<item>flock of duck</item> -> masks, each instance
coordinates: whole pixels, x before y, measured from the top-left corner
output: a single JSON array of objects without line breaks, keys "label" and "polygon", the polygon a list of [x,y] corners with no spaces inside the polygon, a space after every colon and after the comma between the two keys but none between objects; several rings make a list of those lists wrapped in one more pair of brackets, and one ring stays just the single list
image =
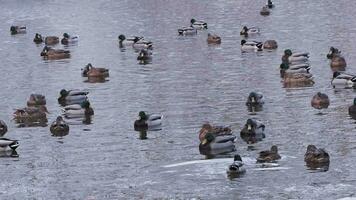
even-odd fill
[{"label": "flock of duck", "polygon": [[[69,124],[63,119],[80,119],[85,123],[89,123],[94,111],[90,104],[88,97],[88,92],[79,90],[68,90],[62,89],[59,93],[58,103],[62,106],[63,115],[59,116],[50,126],[50,132],[56,136],[63,136],[69,133]],[[299,52],[293,52],[287,48],[281,58],[280,71],[282,81],[285,86],[302,86],[314,84],[313,76],[310,72],[309,53]],[[199,131],[199,149],[201,154],[209,156],[230,153],[236,151],[234,143],[237,139],[229,127],[217,126],[205,123]],[[38,126],[47,123],[47,112],[45,95],[37,94],[31,94],[27,103],[27,107],[18,109],[13,113],[15,122],[21,126]],[[50,47],[60,42],[64,45],[78,43],[78,37],[64,33],[61,40],[56,36],[50,36],[44,37],[37,32],[32,42],[45,45],[40,55],[45,59],[53,60],[70,58],[70,50],[56,49]],[[356,76],[345,73],[346,61],[337,48],[331,47],[327,57],[330,61],[330,65],[333,71],[332,87],[352,88],[356,86]],[[152,62],[153,43],[140,36],[127,37],[123,35],[118,35],[119,48],[132,47],[138,51],[137,60],[141,63],[146,64]],[[256,27],[250,27],[244,26],[241,31],[241,48],[242,52],[272,50],[278,48],[276,40],[269,40],[262,42],[247,39],[260,34],[260,29]],[[248,144],[253,144],[262,141],[266,136],[264,132],[265,128],[264,124],[254,119],[247,119],[246,123],[240,132],[240,137]],[[307,166],[312,169],[318,169],[328,167],[330,162],[329,155],[326,151],[311,144],[307,148],[304,158]],[[139,131],[154,130],[161,126],[163,117],[159,114],[150,114],[140,110],[137,119],[134,123],[134,129]],[[265,167],[274,166],[281,157],[278,152],[278,147],[274,145],[268,150],[259,152],[256,162],[263,163]],[[105,68],[95,67],[89,62],[82,70],[82,76],[97,81],[105,80],[109,75],[109,70]],[[191,18],[190,26],[184,26],[178,29],[178,36],[197,36],[198,31],[208,29],[208,23]],[[263,94],[254,90],[247,97],[246,105],[249,111],[257,112],[262,110],[265,102]],[[240,155],[235,154],[233,163],[228,166],[227,174],[232,177],[244,174],[246,170]],[[311,106],[316,109],[325,109],[331,104],[326,94],[318,92],[311,98]],[[13,156],[17,156],[16,149],[19,145],[18,141],[0,137],[0,147],[5,150],[10,148]],[[208,33],[207,44],[221,44],[221,38],[217,35]],[[11,26],[10,30],[11,34],[26,34],[26,27],[16,26]],[[266,5],[261,10],[260,15],[269,15],[270,11],[274,6],[271,0],[268,0]],[[8,128],[4,121],[0,120],[0,135],[4,136]],[[352,106],[348,107],[350,116],[356,116],[356,97]]]}]

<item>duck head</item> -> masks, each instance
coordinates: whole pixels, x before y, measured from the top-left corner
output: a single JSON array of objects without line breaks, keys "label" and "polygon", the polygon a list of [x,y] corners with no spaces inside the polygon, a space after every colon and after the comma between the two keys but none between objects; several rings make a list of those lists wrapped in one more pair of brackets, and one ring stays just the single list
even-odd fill
[{"label": "duck head", "polygon": [[239,154],[235,154],[237,155],[234,155],[234,161],[241,161],[242,162],[241,156]]},{"label": "duck head", "polygon": [[17,34],[17,27],[15,26],[11,26],[10,28],[11,34]]},{"label": "duck head", "polygon": [[41,56],[46,56],[48,52],[51,48],[47,46],[45,46],[42,51],[41,54]]},{"label": "duck head", "polygon": [[148,118],[147,114],[143,111],[140,111],[138,117],[139,115],[139,120],[147,120]]},{"label": "duck head", "polygon": [[248,29],[246,26],[244,26],[241,31],[240,34],[241,35],[247,35]]},{"label": "duck head", "polygon": [[126,39],[125,35],[122,34],[118,36],[119,41],[121,42],[125,40]]},{"label": "duck head", "polygon": [[354,106],[356,106],[356,98],[354,98],[353,103]]},{"label": "duck head", "polygon": [[58,124],[63,122],[64,121],[62,116],[58,116],[56,120],[57,125]]},{"label": "duck head", "polygon": [[278,153],[278,147],[275,145],[272,146],[270,151],[273,153]]},{"label": "duck head", "polygon": [[193,17],[190,22],[192,23],[190,24],[194,24],[196,21]]},{"label": "duck head", "polygon": [[335,71],[333,74],[333,78],[335,78],[339,76],[340,75],[342,74],[338,71]]},{"label": "duck head", "polygon": [[252,132],[254,131],[256,127],[256,123],[251,119],[248,119],[245,126],[246,126],[247,131]]},{"label": "duck head", "polygon": [[64,38],[69,39],[70,37],[68,33],[64,33],[63,36]]},{"label": "duck head", "polygon": [[292,55],[292,51],[290,49],[286,49],[284,52],[285,55],[290,56]]},{"label": "duck head", "polygon": [[252,92],[250,93],[248,98],[251,103],[256,103],[257,101],[257,93],[256,92]]},{"label": "duck head", "polygon": [[247,41],[243,39],[242,41],[241,39],[241,46],[245,44],[246,42]]},{"label": "duck head", "polygon": [[307,153],[312,153],[316,151],[317,151],[317,149],[315,145],[308,145],[307,148]]},{"label": "duck head", "polygon": [[70,92],[64,89],[63,88],[60,92],[60,97],[64,97],[68,96],[69,93]]},{"label": "duck head", "polygon": [[42,39],[42,38],[41,34],[36,33],[35,35],[35,39]]},{"label": "duck head", "polygon": [[81,104],[81,108],[86,109],[90,108],[90,102],[86,100],[84,100]]},{"label": "duck head", "polygon": [[200,143],[203,145],[209,144],[211,142],[215,139],[214,135],[210,132],[208,132],[205,136],[203,141]]}]

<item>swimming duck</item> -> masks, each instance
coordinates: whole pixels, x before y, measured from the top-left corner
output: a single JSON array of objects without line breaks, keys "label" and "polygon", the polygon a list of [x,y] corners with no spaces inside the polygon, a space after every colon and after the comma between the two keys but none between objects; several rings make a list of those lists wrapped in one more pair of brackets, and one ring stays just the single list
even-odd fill
[{"label": "swimming duck", "polygon": [[56,121],[53,122],[50,127],[50,131],[53,135],[58,136],[63,136],[68,134],[69,130],[69,125],[65,122],[61,116],[58,116],[56,120]]},{"label": "swimming duck", "polygon": [[272,7],[273,9],[274,5],[271,0],[267,0],[266,6],[271,9]]},{"label": "swimming duck", "polygon": [[263,6],[260,12],[261,15],[266,16],[270,14],[270,10],[269,10],[268,6]]},{"label": "swimming duck", "polygon": [[6,123],[2,120],[0,120],[0,137],[4,136],[8,129]]},{"label": "swimming duck", "polygon": [[129,38],[126,38],[125,35],[122,34],[118,36],[119,44],[123,46],[124,45],[131,45],[136,41],[143,40],[143,37],[139,36],[133,36]]},{"label": "swimming duck", "polygon": [[356,98],[354,98],[353,103],[354,104],[350,106],[348,110],[350,116],[355,117],[356,115]]},{"label": "swimming duck", "polygon": [[259,34],[260,33],[260,29],[256,27],[252,27],[248,28],[247,26],[244,26],[240,32],[240,35],[245,35],[243,36],[247,37],[251,35]]},{"label": "swimming duck", "polygon": [[45,96],[44,96],[40,94],[31,94],[29,100],[27,102],[27,106],[31,106],[46,105],[46,100]]},{"label": "swimming duck", "polygon": [[81,104],[74,104],[66,106],[63,108],[64,116],[67,118],[78,118],[83,117],[90,116],[94,115],[94,111],[92,107],[91,108],[90,103],[88,100],[84,100]]},{"label": "swimming duck", "polygon": [[232,135],[232,131],[229,127],[219,126],[213,126],[208,123],[206,123],[202,125],[202,127],[199,132],[199,139],[201,143],[205,138],[205,135],[208,133],[210,133],[214,135],[214,136],[231,135]]},{"label": "swimming duck", "polygon": [[207,23],[203,21],[198,21],[194,19],[191,19],[191,27],[195,28],[196,29],[200,29],[198,30],[203,29],[207,29],[208,27]]},{"label": "swimming duck", "polygon": [[246,51],[254,50],[261,51],[263,48],[263,44],[262,42],[252,41],[241,40],[241,50]]},{"label": "swimming duck", "polygon": [[142,61],[150,61],[152,58],[152,52],[148,50],[144,49],[141,49],[137,58],[137,60]]},{"label": "swimming duck", "polygon": [[281,157],[278,152],[278,147],[275,145],[273,145],[270,150],[261,151],[259,154],[259,157],[257,158],[257,162],[261,163],[268,162],[275,162],[275,161],[280,159]]},{"label": "swimming duck", "polygon": [[47,46],[45,46],[41,53],[41,57],[42,56],[46,59],[54,60],[57,59],[62,59],[69,58],[70,56],[70,52],[69,50],[55,49],[51,48]]},{"label": "swimming duck", "polygon": [[316,146],[314,145],[308,145],[307,150],[304,156],[304,160],[306,163],[313,164],[328,164],[330,161],[329,155],[324,149],[316,148]]},{"label": "swimming duck", "polygon": [[221,42],[221,37],[220,37],[217,35],[208,33],[207,43],[210,44],[220,44]]},{"label": "swimming duck", "polygon": [[162,120],[163,116],[158,114],[146,114],[146,112],[142,111],[140,111],[138,115],[139,118],[134,122],[134,128],[137,129],[145,129],[154,128],[162,125]]},{"label": "swimming duck", "polygon": [[327,58],[330,59],[331,59],[335,56],[340,56],[341,54],[341,50],[340,52],[337,48],[331,47],[330,48],[328,55],[327,53]]},{"label": "swimming duck", "polygon": [[26,27],[24,26],[11,26],[10,29],[10,31],[12,35],[17,34],[22,34],[26,33]]},{"label": "swimming duck", "polygon": [[326,94],[319,92],[315,95],[314,95],[311,101],[311,104],[313,108],[317,109],[321,109],[328,108],[328,107],[330,103],[329,98]]},{"label": "swimming duck", "polygon": [[309,71],[311,68],[309,64],[308,63],[298,64],[290,65],[286,63],[282,63],[280,66],[280,72],[282,79],[287,73],[287,75],[297,73],[309,73]]},{"label": "swimming duck", "polygon": [[282,63],[297,63],[306,62],[308,61],[309,53],[291,53],[293,52],[289,49],[287,49],[284,51],[284,55],[282,57]]},{"label": "swimming duck", "polygon": [[82,68],[82,76],[85,77],[109,77],[109,70],[105,68],[99,68],[93,67],[91,63],[88,63],[84,68],[83,70]]},{"label": "swimming duck", "polygon": [[48,113],[46,106],[42,105],[41,105],[37,107],[28,107],[20,109],[16,109],[14,113],[13,112],[14,119],[18,122],[47,122],[47,118],[46,113]]},{"label": "swimming duck", "polygon": [[45,37],[45,44],[48,45],[54,45],[59,43],[59,37],[55,36],[49,36]]},{"label": "swimming duck", "polygon": [[138,49],[153,49],[153,43],[149,41],[141,40],[139,38],[135,38],[134,41],[133,45],[132,43],[133,48]]},{"label": "swimming duck", "polygon": [[240,133],[241,138],[248,143],[254,143],[258,141],[261,141],[264,137],[265,139],[264,129],[265,131],[265,125],[260,122],[256,120],[250,119],[249,118]]},{"label": "swimming duck", "polygon": [[33,41],[37,44],[39,44],[43,42],[43,38],[41,34],[36,33],[34,38]]},{"label": "swimming duck", "polygon": [[216,135],[210,132],[209,132],[207,133],[206,133],[204,138],[201,142],[199,146],[200,153],[204,155],[209,155],[220,154],[235,151],[235,147],[234,142],[236,138],[236,136],[232,135]]},{"label": "swimming duck", "polygon": [[88,99],[86,95],[90,92],[85,91],[75,90],[68,90],[62,89],[60,92],[60,97],[58,98],[58,102],[62,105],[69,105],[76,104],[80,104],[84,101]]},{"label": "swimming duck", "polygon": [[236,154],[234,157],[234,162],[230,165],[229,166],[227,170],[228,177],[229,176],[234,177],[238,177],[240,175],[244,174],[246,171],[244,167],[243,168],[244,163],[243,163],[240,155]]},{"label": "swimming duck", "polygon": [[265,49],[277,49],[278,48],[278,44],[277,43],[275,40],[268,40],[264,42],[263,47]]},{"label": "swimming duck", "polygon": [[179,29],[178,30],[178,35],[184,36],[191,35],[196,35],[197,33],[197,29],[196,29],[192,27],[183,27]]},{"label": "swimming duck", "polygon": [[264,103],[264,98],[262,93],[256,92],[251,92],[248,97],[246,104],[248,106],[258,106],[258,105],[262,106]]},{"label": "swimming duck", "polygon": [[0,150],[5,151],[7,148],[8,147],[12,150],[14,151],[19,145],[18,140],[12,140],[5,138],[0,138]]},{"label": "swimming duck", "polygon": [[313,77],[313,75],[309,73],[286,73],[285,75],[284,73],[283,81],[285,85],[310,85],[314,84]]},{"label": "swimming duck", "polygon": [[345,68],[347,66],[345,58],[341,56],[336,56],[334,55],[331,59],[330,66],[333,68]]},{"label": "swimming duck", "polygon": [[352,88],[355,84],[356,80],[356,76],[335,71],[333,74],[333,78],[331,82],[331,83],[334,88],[337,87]]},{"label": "swimming duck", "polygon": [[78,42],[78,38],[79,40],[78,36],[71,36],[67,33],[64,33],[61,42],[63,45],[68,45],[66,44]]}]

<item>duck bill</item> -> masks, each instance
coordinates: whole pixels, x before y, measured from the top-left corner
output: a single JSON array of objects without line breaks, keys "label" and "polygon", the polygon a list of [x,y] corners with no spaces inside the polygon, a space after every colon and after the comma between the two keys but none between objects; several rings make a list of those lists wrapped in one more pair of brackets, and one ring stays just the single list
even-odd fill
[{"label": "duck bill", "polygon": [[250,131],[252,130],[252,126],[250,124],[247,126],[247,130]]},{"label": "duck bill", "polygon": [[207,139],[205,139],[202,141],[202,145],[204,145],[208,143]]}]

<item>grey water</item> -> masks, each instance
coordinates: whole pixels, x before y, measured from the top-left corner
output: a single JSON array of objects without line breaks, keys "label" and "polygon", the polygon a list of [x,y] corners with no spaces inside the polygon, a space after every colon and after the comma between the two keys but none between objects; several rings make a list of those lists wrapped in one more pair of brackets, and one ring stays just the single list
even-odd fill
[{"label": "grey water", "polygon": [[[355,168],[356,158],[356,146],[355,121],[348,116],[347,110],[356,95],[353,89],[334,90],[330,84],[332,73],[326,55],[331,45],[340,48],[348,64],[347,73],[355,73],[356,53],[356,30],[354,23],[356,1],[350,0],[333,1],[329,0],[276,0],[270,15],[263,17],[258,13],[266,1],[228,0],[134,0],[43,1],[37,0],[0,0],[0,56],[1,62],[0,117],[10,127],[6,137],[19,140],[18,157],[0,157],[0,199],[220,199],[335,199],[356,196],[356,178]],[[13,109],[24,107],[31,92],[46,95],[49,124],[61,113],[57,98],[61,89],[86,89],[95,114],[90,125],[78,123],[70,126],[69,134],[60,138],[50,136],[49,127],[36,127],[18,128],[12,120]],[[248,118],[258,119],[266,125],[266,138],[248,150],[248,145],[238,137],[236,149],[246,163],[247,173],[242,177],[231,180],[226,177],[226,168],[232,162],[232,158],[206,160],[199,152],[198,131],[203,123],[230,126],[237,136]],[[315,83],[312,87],[284,88],[281,82],[279,67],[283,51],[287,48],[297,51],[308,51]],[[32,40],[35,34],[60,36],[65,32],[79,36],[79,43],[66,47],[58,43],[54,48],[65,48],[71,51],[71,58],[58,61],[45,61],[39,56],[44,45],[35,45]],[[277,50],[271,51],[242,53],[240,49],[240,31],[243,25],[260,27],[261,34],[251,39],[259,40],[276,39],[279,46]],[[139,65],[136,59],[137,53],[130,47],[120,50],[117,38],[119,34],[143,36],[154,44],[152,64]],[[314,144],[327,150],[331,157],[330,169],[325,172],[307,170],[303,158],[307,144]],[[147,139],[141,140],[138,132],[134,131],[133,124],[140,110],[164,114],[162,130],[147,132]],[[276,170],[259,170],[254,160],[258,152],[269,148],[273,144],[278,145],[282,157]],[[102,83],[88,83],[81,76],[81,70],[89,61],[94,66],[110,68],[109,81]],[[208,23],[208,30],[199,31],[197,36],[179,37],[176,29],[188,25],[191,18],[202,19]],[[244,103],[250,91],[261,91],[267,99],[262,112],[249,113]],[[327,94],[331,101],[330,107],[320,113],[309,105],[312,96],[319,91]],[[9,31],[10,25],[27,25],[27,34],[11,36]],[[222,45],[207,45],[207,33],[215,33],[222,37]]]}]

